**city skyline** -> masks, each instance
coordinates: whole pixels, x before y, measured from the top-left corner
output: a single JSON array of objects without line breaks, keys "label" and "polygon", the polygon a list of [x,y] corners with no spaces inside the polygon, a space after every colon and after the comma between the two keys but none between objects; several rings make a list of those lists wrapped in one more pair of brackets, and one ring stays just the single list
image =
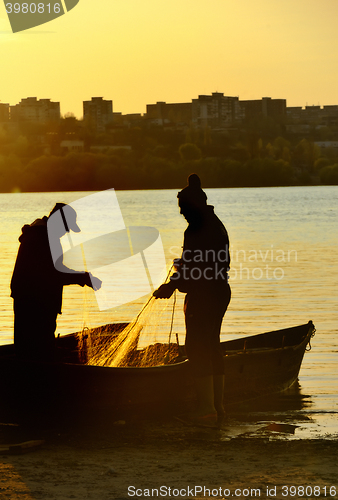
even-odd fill
[{"label": "city skyline", "polygon": [[[278,99],[271,98],[270,96],[260,97],[258,99],[246,100],[240,98],[240,96],[228,96],[221,92],[214,92],[207,94],[199,94],[198,96],[192,97],[184,103],[173,103],[163,100],[144,104],[144,110],[140,112],[122,113],[124,111],[113,109],[113,99],[107,99],[103,96],[91,96],[90,100],[82,101],[82,115],[74,117],[79,120],[84,120],[84,105],[91,105],[92,101],[99,100],[105,103],[110,103],[111,109],[111,113],[115,115],[139,115],[142,117],[148,117],[150,109],[154,109],[157,105],[174,106],[184,105],[187,106],[200,99],[209,98],[215,95],[220,95],[229,100],[237,100],[238,104],[253,103],[262,103],[265,101],[280,102],[284,102],[285,111],[290,110],[294,110],[295,112],[299,109],[304,110],[308,109],[310,112],[311,108],[323,110],[326,108],[335,108],[336,113],[338,110],[338,103],[330,104],[325,103],[320,105],[310,105],[288,106],[287,98],[283,97]],[[0,114],[0,122],[9,120],[16,109],[24,103],[29,102],[39,106],[43,101],[48,102],[48,106],[55,107],[57,104],[59,108],[60,118],[64,118],[67,113],[64,116],[60,111],[62,104],[61,102],[50,98],[42,98],[35,96],[26,96],[28,97],[21,98],[20,101],[14,104],[5,102],[0,100],[0,108],[7,107],[7,111],[6,112],[3,108]],[[4,119],[5,113],[8,112],[8,117]],[[17,121],[17,117],[13,120]]]},{"label": "city skyline", "polygon": [[119,2],[104,0],[94,7],[90,0],[81,0],[75,9],[45,25],[15,34],[11,32],[4,4],[0,3],[0,47],[1,69],[0,94],[1,102],[15,105],[22,97],[35,96],[60,101],[62,116],[70,112],[80,119],[82,115],[82,102],[96,95],[114,99],[114,109],[123,113],[144,113],[146,103],[162,102],[187,102],[194,96],[220,91],[230,96],[240,96],[242,100],[255,100],[267,95],[274,99],[287,98],[288,106],[327,105],[338,103],[338,66],[336,18],[338,13],[338,1],[326,0],[320,3],[316,0],[285,0],[282,6],[275,0],[239,0],[235,3],[224,0],[213,0],[206,5],[200,1],[171,2],[169,7],[154,0]]}]

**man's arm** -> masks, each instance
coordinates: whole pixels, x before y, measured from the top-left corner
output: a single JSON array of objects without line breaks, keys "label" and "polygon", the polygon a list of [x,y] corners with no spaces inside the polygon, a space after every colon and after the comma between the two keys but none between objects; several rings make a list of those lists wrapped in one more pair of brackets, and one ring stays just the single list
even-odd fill
[{"label": "man's arm", "polygon": [[89,272],[79,272],[70,270],[67,268],[69,272],[63,272],[57,271],[62,282],[62,285],[66,285],[77,284],[81,286],[87,286],[91,287],[95,291],[101,289],[102,281],[98,278],[94,276]]}]

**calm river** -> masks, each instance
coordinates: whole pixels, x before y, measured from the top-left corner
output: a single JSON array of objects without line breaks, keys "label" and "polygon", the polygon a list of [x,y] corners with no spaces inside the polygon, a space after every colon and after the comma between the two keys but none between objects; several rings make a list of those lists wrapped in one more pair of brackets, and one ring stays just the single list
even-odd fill
[{"label": "calm river", "polygon": [[[303,404],[297,408],[283,408],[278,415],[258,412],[253,418],[254,424],[242,421],[241,430],[246,424],[248,433],[258,429],[262,421],[285,422],[297,426],[291,438],[332,438],[338,436],[338,261],[337,257],[338,239],[338,186],[318,186],[312,187],[213,189],[206,190],[209,204],[214,205],[216,213],[224,223],[229,233],[232,262],[230,275],[232,291],[232,299],[221,330],[223,340],[306,323],[311,319],[317,330],[312,342],[312,350],[305,353],[299,379]],[[64,193],[28,193],[0,194],[1,239],[0,244],[0,344],[12,343],[13,329],[12,301],[9,286],[18,247],[18,239],[22,226],[48,213],[57,201],[72,202],[90,193],[68,192]],[[119,191],[117,196],[126,226],[153,226],[160,231],[168,264],[179,255],[186,223],[178,211],[175,190],[155,191]],[[104,313],[93,312],[85,305],[94,300],[91,290],[84,291],[80,286],[65,287],[63,313],[59,318],[57,332],[63,334],[81,330],[84,325],[90,327],[114,321],[128,321],[136,315],[148,297]],[[183,315],[178,311],[176,321],[183,341]]]}]

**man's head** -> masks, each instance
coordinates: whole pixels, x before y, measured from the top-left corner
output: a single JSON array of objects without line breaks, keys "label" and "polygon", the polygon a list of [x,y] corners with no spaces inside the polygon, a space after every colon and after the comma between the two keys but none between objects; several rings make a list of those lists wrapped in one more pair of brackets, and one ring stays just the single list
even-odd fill
[{"label": "man's head", "polygon": [[80,232],[80,229],[76,221],[77,215],[75,210],[70,206],[64,203],[56,203],[56,204],[48,216],[49,234],[55,237],[60,238],[65,234],[71,230],[75,232]]},{"label": "man's head", "polygon": [[207,202],[207,197],[205,193],[201,188],[201,183],[200,179],[197,174],[191,174],[188,178],[188,184],[183,190],[179,192],[177,196],[180,209],[180,213],[184,216],[189,223],[196,222],[200,219],[203,212],[206,206]]},{"label": "man's head", "polygon": [[54,207],[50,213],[48,217],[49,218],[55,213],[59,210],[65,232],[70,232],[70,230],[76,232],[80,232],[80,229],[76,222],[77,216],[76,211],[70,206],[64,203],[56,203]]}]

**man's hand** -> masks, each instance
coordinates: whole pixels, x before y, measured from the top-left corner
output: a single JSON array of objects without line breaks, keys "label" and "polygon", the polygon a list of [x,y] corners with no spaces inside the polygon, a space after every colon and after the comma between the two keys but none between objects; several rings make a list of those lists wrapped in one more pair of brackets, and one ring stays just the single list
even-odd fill
[{"label": "man's hand", "polygon": [[87,278],[86,285],[90,287],[95,291],[99,290],[101,288],[102,282],[100,279],[94,276],[90,273],[85,273],[87,274]]},{"label": "man's hand", "polygon": [[156,299],[160,298],[161,299],[166,299],[170,298],[174,291],[174,290],[171,284],[167,283],[166,284],[162,284],[158,289],[154,291],[153,295]]},{"label": "man's hand", "polygon": [[102,281],[98,278],[94,276],[91,275],[91,279],[92,285],[93,290],[96,291],[100,289],[102,285]]}]

